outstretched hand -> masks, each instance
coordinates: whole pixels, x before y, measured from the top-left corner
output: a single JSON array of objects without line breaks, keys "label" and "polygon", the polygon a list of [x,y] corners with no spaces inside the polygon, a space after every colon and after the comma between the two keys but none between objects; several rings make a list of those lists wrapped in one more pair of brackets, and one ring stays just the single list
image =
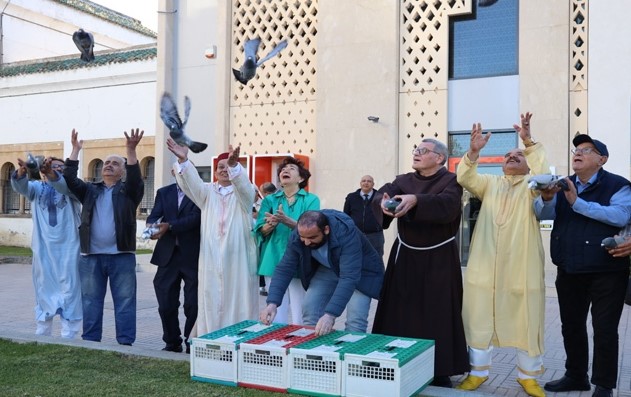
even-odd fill
[{"label": "outstretched hand", "polygon": [[518,133],[521,140],[527,140],[531,138],[530,126],[530,122],[532,115],[529,111],[524,114],[520,115],[521,122],[521,126],[514,124],[513,127]]},{"label": "outstretched hand", "polygon": [[240,153],[240,146],[235,147],[234,149],[232,145],[229,145],[228,150],[228,154],[229,154],[227,163],[229,167],[233,167],[237,165]]},{"label": "outstretched hand", "polygon": [[138,127],[134,131],[133,127],[129,135],[125,130],[124,134],[126,138],[126,145],[127,149],[131,150],[135,150],[138,144],[142,138],[144,134],[144,130],[141,131]]},{"label": "outstretched hand", "polygon": [[167,148],[178,158],[179,162],[183,162],[187,160],[187,156],[189,150],[187,146],[182,146],[176,143],[172,138],[168,138],[166,144],[167,142]]},{"label": "outstretched hand", "polygon": [[17,177],[20,178],[25,175],[27,174],[27,166],[25,161],[19,158],[18,157],[17,163],[18,161]]},{"label": "outstretched hand", "polygon": [[41,165],[39,170],[48,180],[55,181],[57,180],[57,176],[55,172],[52,168],[52,164],[53,160],[52,157],[48,157],[43,160],[42,165]]},{"label": "outstretched hand", "polygon": [[[476,155],[476,159],[479,153],[485,146],[488,142],[492,134],[490,132],[483,134],[481,123],[474,123],[472,127],[470,145],[470,153]],[[474,159],[470,157],[471,160],[476,160]]]}]

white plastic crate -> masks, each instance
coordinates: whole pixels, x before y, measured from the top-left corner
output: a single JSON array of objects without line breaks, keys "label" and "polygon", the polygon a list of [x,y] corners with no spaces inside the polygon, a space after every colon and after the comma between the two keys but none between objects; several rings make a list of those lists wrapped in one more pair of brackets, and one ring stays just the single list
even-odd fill
[{"label": "white plastic crate", "polygon": [[342,396],[342,362],[344,354],[349,351],[356,345],[373,336],[361,333],[354,333],[343,331],[335,331],[329,334],[298,345],[289,349],[289,392],[293,393],[320,396]]},{"label": "white plastic crate", "polygon": [[373,339],[374,343],[358,345],[356,351],[345,353],[343,364],[343,392],[345,396],[352,397],[386,396],[393,397],[414,396],[432,381],[434,374],[434,341],[426,340],[379,335],[378,339]]},{"label": "white plastic crate", "polygon": [[237,385],[238,358],[237,353],[239,344],[283,327],[280,323],[266,326],[250,319],[193,339],[191,345],[190,364],[191,378],[195,380],[233,386]]},{"label": "white plastic crate", "polygon": [[282,328],[241,344],[238,351],[238,385],[241,386],[286,393],[289,385],[288,374],[288,349],[296,345],[315,338],[314,327],[289,325]]}]

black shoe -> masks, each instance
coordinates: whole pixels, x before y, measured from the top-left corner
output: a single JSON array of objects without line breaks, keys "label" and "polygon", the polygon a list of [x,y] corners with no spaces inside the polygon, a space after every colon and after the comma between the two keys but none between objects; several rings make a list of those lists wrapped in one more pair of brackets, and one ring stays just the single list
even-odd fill
[{"label": "black shoe", "polygon": [[181,353],[183,350],[181,344],[179,345],[174,345],[168,344],[161,350],[163,351],[167,351]]},{"label": "black shoe", "polygon": [[430,384],[432,386],[442,387],[447,388],[453,388],[453,384],[449,376],[435,376],[433,380]]},{"label": "black shoe", "polygon": [[579,380],[565,376],[561,378],[553,381],[548,382],[543,386],[546,391],[556,392],[577,391],[588,391],[592,388],[586,376],[583,380]]},{"label": "black shoe", "polygon": [[189,342],[185,342],[186,347],[185,352],[186,350],[186,354],[190,354],[190,344]]},{"label": "black shoe", "polygon": [[120,345],[128,346],[132,346],[132,343],[123,343],[119,342]]},{"label": "black shoe", "polygon": [[267,292],[265,287],[260,287],[259,290],[259,294],[262,296],[268,296],[268,292]]},{"label": "black shoe", "polygon": [[612,389],[607,388],[599,386],[596,386],[594,391],[592,395],[592,397],[612,397],[613,395]]}]

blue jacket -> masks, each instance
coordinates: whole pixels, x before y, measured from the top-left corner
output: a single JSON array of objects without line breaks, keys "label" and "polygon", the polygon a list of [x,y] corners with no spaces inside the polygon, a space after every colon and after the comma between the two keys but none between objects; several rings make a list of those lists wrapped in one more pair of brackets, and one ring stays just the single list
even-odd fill
[{"label": "blue jacket", "polygon": [[[119,251],[127,252],[136,250],[136,210],[141,201],[144,194],[144,184],[138,162],[133,165],[126,165],[126,182],[118,181],[115,186],[112,195],[114,211],[115,228],[117,247]],[[97,198],[103,191],[104,186],[103,182],[93,183],[86,183],[77,177],[79,161],[66,159],[65,164],[64,177],[69,189],[78,199],[82,203],[81,224],[79,229],[81,254],[90,254],[90,232],[92,217]]]},{"label": "blue jacket", "polygon": [[[383,281],[384,269],[383,261],[363,234],[359,231],[350,217],[341,211],[327,209],[321,211],[328,219],[330,231],[328,238],[328,255],[332,270],[339,278],[338,284],[330,300],[326,305],[324,312],[338,317],[342,314],[355,289],[372,298],[378,299]],[[267,302],[280,306],[284,294],[293,276],[297,273],[304,288],[308,289],[311,280],[320,265],[311,255],[312,249],[304,245],[299,236],[296,228],[291,234],[284,256],[276,267],[272,279]]]}]

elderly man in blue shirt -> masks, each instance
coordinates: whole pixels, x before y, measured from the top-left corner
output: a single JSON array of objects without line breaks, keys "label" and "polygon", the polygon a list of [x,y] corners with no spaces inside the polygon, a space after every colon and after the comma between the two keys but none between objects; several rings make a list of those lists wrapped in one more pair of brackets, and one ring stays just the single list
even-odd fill
[{"label": "elderly man in blue shirt", "polygon": [[557,187],[543,191],[541,196],[535,202],[535,211],[539,219],[555,219],[550,239],[550,252],[553,263],[558,267],[556,283],[566,357],[566,372],[562,378],[549,382],[543,387],[550,392],[585,391],[592,389],[587,374],[589,365],[588,342],[586,324],[588,312],[591,305],[592,325],[594,330],[593,359],[591,383],[595,385],[594,397],[612,396],[616,384],[618,368],[618,326],[623,307],[629,272],[629,262],[627,257],[616,257],[600,245],[603,239],[617,234],[631,220],[631,193],[630,182],[623,177],[607,172],[602,168],[609,156],[607,145],[582,133],[573,139],[572,166],[575,173],[566,179],[570,188],[564,192]]}]

